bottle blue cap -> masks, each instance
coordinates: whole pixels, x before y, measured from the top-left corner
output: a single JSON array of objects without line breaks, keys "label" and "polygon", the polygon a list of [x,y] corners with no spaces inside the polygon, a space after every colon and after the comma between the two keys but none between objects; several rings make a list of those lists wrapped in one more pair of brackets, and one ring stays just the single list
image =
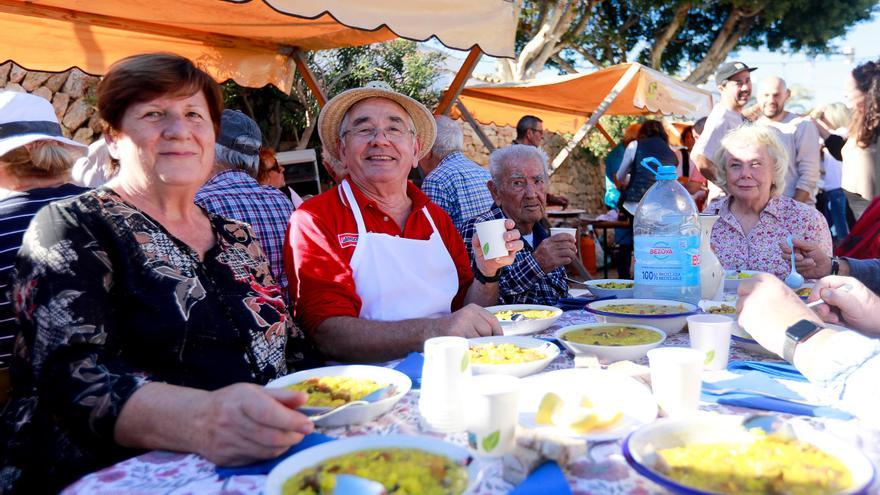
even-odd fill
[{"label": "bottle blue cap", "polygon": [[661,165],[658,169],[656,175],[656,180],[676,180],[677,178],[676,167],[668,165]]}]

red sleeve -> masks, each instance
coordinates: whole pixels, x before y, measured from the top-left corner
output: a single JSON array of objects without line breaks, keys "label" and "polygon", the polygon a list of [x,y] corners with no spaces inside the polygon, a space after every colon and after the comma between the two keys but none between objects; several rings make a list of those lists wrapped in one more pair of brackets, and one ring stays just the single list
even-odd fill
[{"label": "red sleeve", "polygon": [[438,206],[431,204],[429,206],[430,213],[435,222],[447,249],[456,267],[459,281],[459,288],[458,292],[453,300],[451,310],[456,311],[462,307],[467,292],[474,278],[469,257],[462,238],[448,214]]},{"label": "red sleeve", "polygon": [[294,316],[305,331],[311,334],[328,318],[335,316],[345,316],[358,317],[361,307],[361,301],[356,293],[350,263],[350,253],[345,252],[340,246],[336,234],[310,211],[298,208],[292,215],[286,243],[290,246],[285,251],[285,268],[288,278],[291,299],[294,303]]}]

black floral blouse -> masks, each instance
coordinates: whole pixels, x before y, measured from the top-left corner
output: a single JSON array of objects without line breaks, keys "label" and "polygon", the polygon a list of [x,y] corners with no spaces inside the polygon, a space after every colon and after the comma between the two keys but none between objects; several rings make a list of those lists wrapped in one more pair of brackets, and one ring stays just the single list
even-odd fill
[{"label": "black floral blouse", "polygon": [[113,444],[114,423],[127,399],[142,385],[154,381],[211,390],[238,382],[264,383],[288,372],[288,367],[302,368],[307,355],[305,338],[293,322],[261,248],[248,225],[208,213],[217,241],[201,262],[196,252],[167,232],[160,224],[124,201],[110,189],[103,188],[42,208],[26,232],[13,276],[12,298],[21,327],[12,362],[13,391],[0,424],[0,441],[8,447],[0,458],[0,493],[55,490],[91,471],[137,453]]}]

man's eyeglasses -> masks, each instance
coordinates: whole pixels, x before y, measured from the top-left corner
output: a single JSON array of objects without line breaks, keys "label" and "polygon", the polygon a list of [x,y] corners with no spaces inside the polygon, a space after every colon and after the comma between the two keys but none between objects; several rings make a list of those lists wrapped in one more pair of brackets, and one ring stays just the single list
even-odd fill
[{"label": "man's eyeglasses", "polygon": [[343,132],[343,136],[349,134],[358,139],[367,141],[375,139],[380,132],[389,140],[396,141],[401,139],[408,134],[415,134],[413,130],[392,126],[384,129],[376,127],[362,127],[350,129]]},{"label": "man's eyeglasses", "polygon": [[544,135],[544,130],[542,129],[532,128],[529,130],[531,130],[537,133],[542,136]]}]

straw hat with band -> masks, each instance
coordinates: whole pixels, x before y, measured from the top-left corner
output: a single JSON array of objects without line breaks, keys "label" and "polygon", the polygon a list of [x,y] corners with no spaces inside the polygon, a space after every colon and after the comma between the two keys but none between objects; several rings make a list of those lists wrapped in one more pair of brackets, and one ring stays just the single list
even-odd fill
[{"label": "straw hat with band", "polygon": [[436,124],[432,114],[424,105],[409,97],[394,91],[386,84],[381,82],[371,82],[365,87],[347,90],[337,95],[328,102],[321,111],[318,121],[318,129],[320,138],[325,148],[333,158],[339,159],[338,152],[340,127],[345,114],[352,106],[361,101],[370,98],[383,98],[393,101],[398,104],[408,113],[412,120],[415,128],[415,132],[421,146],[417,159],[421,159],[430,152],[436,135]]},{"label": "straw hat with band", "polygon": [[83,153],[87,150],[86,146],[63,136],[61,127],[51,104],[48,100],[31,94],[11,91],[1,91],[0,96],[0,157],[15,149],[39,140],[52,140],[70,146]]}]

